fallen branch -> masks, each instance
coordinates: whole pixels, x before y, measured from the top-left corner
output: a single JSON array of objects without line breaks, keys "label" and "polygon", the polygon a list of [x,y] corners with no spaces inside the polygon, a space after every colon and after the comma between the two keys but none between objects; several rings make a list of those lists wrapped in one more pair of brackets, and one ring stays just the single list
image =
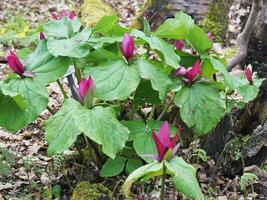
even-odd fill
[{"label": "fallen branch", "polygon": [[238,49],[237,54],[229,61],[228,66],[228,71],[230,71],[238,64],[245,59],[245,58],[247,54],[249,40],[254,27],[255,26],[258,15],[263,5],[263,0],[253,0],[252,8],[251,9],[248,19],[242,32],[238,35],[237,39],[237,43]]}]

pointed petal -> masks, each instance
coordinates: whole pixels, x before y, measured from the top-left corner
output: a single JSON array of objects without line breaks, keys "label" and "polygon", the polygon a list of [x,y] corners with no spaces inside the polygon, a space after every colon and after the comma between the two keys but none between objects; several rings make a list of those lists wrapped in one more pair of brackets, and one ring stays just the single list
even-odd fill
[{"label": "pointed petal", "polygon": [[176,40],[175,42],[175,46],[177,50],[182,50],[184,47],[184,42],[181,40]]},{"label": "pointed petal", "polygon": [[63,9],[61,12],[60,17],[61,15],[61,19],[62,18],[67,16],[67,12],[66,9]]},{"label": "pointed petal", "polygon": [[14,72],[20,75],[22,75],[24,72],[24,68],[22,64],[17,56],[14,52],[10,51],[10,53],[7,57],[7,61],[9,66],[12,70]]},{"label": "pointed petal", "polygon": [[69,14],[69,17],[72,21],[76,16],[76,14],[74,10],[71,10]]},{"label": "pointed petal", "polygon": [[179,143],[171,150],[174,152],[172,152],[174,156],[176,154],[180,146],[180,143]]},{"label": "pointed petal", "polygon": [[250,67],[248,67],[244,70],[246,79],[251,83],[253,83],[252,76],[252,69],[251,71]]},{"label": "pointed petal", "polygon": [[127,33],[125,33],[123,38],[122,47],[122,52],[124,56],[127,60],[131,58],[132,56],[133,58],[134,52],[134,39]]},{"label": "pointed petal", "polygon": [[46,39],[43,32],[42,33],[41,31],[39,36],[40,40],[42,40]]},{"label": "pointed petal", "polygon": [[166,149],[159,139],[157,135],[153,132],[152,135],[154,141],[156,145],[157,150],[159,159],[160,159],[160,162],[164,157],[165,151]]},{"label": "pointed petal", "polygon": [[207,32],[209,33],[207,34],[210,41],[213,41],[214,37],[212,33],[211,32]]},{"label": "pointed petal", "polygon": [[86,91],[86,82],[87,82],[85,78],[82,78],[82,79],[79,84],[79,93],[82,99],[85,97],[86,93],[87,89]]},{"label": "pointed petal", "polygon": [[177,132],[171,141],[168,146],[168,148],[173,148],[175,146],[178,139],[178,137],[179,133]]},{"label": "pointed petal", "polygon": [[58,20],[58,16],[57,16],[56,12],[52,12],[51,15],[54,20]]},{"label": "pointed petal", "polygon": [[185,75],[187,71],[186,68],[182,67],[180,67],[177,69],[176,70],[173,75],[173,77],[176,77],[180,75]]},{"label": "pointed petal", "polygon": [[170,130],[169,126],[168,121],[164,121],[163,125],[161,126],[159,130],[158,137],[161,143],[166,147],[169,145],[170,141]]}]

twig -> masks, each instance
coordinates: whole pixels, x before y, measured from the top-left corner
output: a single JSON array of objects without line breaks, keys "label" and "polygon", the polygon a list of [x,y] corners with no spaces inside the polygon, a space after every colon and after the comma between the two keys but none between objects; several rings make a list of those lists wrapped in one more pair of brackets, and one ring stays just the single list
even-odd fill
[{"label": "twig", "polygon": [[243,60],[244,60],[247,54],[249,39],[253,30],[254,26],[255,26],[258,15],[263,5],[263,0],[253,0],[252,8],[251,9],[248,19],[242,32],[238,35],[237,40],[238,50],[236,55],[229,61],[227,70],[230,71],[238,64]]}]

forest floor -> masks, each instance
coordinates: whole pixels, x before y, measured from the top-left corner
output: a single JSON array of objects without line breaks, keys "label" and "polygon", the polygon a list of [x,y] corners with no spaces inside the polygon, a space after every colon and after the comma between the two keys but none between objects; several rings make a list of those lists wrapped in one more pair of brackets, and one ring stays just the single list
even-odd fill
[{"label": "forest floor", "polygon": [[[80,180],[102,181],[97,175],[97,170],[89,163],[87,167],[75,152],[74,148],[59,156],[48,157],[46,152],[47,148],[47,144],[44,139],[44,133],[43,128],[44,122],[50,115],[48,111],[44,111],[40,117],[26,128],[14,134],[8,133],[0,128],[0,199],[24,200],[31,199],[48,199],[52,196],[57,197],[59,193],[62,199],[70,199],[72,189]],[[62,1],[50,0],[43,1],[27,0],[8,0],[0,5],[0,57],[6,55],[7,50],[21,48],[20,53],[22,54],[30,50],[28,46],[32,47],[38,38],[38,33],[30,31],[33,27],[36,28],[39,22],[43,22],[49,18],[51,11],[58,10],[66,8]],[[201,185],[202,189],[208,197],[221,200],[234,199],[244,199],[240,189],[240,175],[232,179],[216,176],[212,177],[215,164],[213,160],[205,156],[197,163],[193,153],[198,147],[197,143],[193,143],[190,147],[179,152],[188,161],[194,164],[198,171],[198,179]],[[120,11],[121,22],[128,26],[142,6],[142,1],[130,0],[120,1],[108,0],[112,5]],[[159,196],[159,180],[153,181],[153,183],[135,188],[136,198],[141,199],[157,199]],[[58,110],[63,99],[57,86],[52,83],[49,87],[49,93],[52,100],[48,103],[53,109]],[[119,184],[119,178],[117,180],[105,181],[103,183],[112,190],[116,191],[116,199],[121,199],[120,194],[121,192],[119,188],[114,188],[114,181]],[[176,199],[180,196],[173,188],[169,181],[167,181],[168,188],[167,193],[167,199]],[[8,70],[5,64],[0,64],[0,81]],[[70,9],[75,2],[69,2]],[[253,199],[250,193],[247,199]],[[122,180],[126,177],[120,177]]]}]

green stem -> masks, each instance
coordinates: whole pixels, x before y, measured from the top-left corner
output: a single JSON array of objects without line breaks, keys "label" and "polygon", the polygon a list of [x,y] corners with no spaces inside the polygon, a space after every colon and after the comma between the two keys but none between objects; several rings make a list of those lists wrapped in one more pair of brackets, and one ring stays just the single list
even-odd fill
[{"label": "green stem", "polygon": [[153,105],[153,106],[148,118],[150,121],[153,117],[156,109],[156,105]]},{"label": "green stem", "polygon": [[75,72],[76,77],[78,81],[79,84],[81,80],[82,79],[79,67],[78,66],[77,62],[75,58],[73,58],[73,61]]},{"label": "green stem", "polygon": [[55,112],[51,107],[47,106],[46,108],[53,116],[55,113]]},{"label": "green stem", "polygon": [[67,99],[68,97],[66,91],[65,91],[63,86],[61,82],[60,83],[59,79],[57,79],[57,83],[64,97],[64,99]]},{"label": "green stem", "polygon": [[161,183],[161,191],[160,200],[164,200],[165,192],[165,186],[166,172],[166,167],[164,163],[163,164],[163,171]]},{"label": "green stem", "polygon": [[253,200],[256,200],[256,197],[255,199],[254,192],[255,194],[253,184],[251,184],[251,188],[253,196]]},{"label": "green stem", "polygon": [[157,119],[157,121],[161,120],[164,115],[172,103],[174,99],[174,96],[172,96],[169,102],[168,101],[168,105],[167,103],[164,108],[160,114]]}]

